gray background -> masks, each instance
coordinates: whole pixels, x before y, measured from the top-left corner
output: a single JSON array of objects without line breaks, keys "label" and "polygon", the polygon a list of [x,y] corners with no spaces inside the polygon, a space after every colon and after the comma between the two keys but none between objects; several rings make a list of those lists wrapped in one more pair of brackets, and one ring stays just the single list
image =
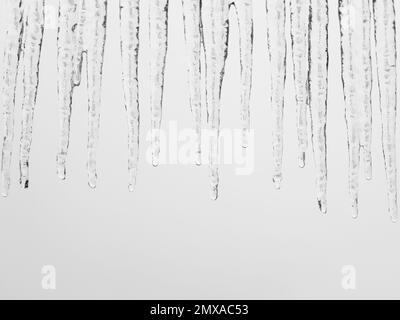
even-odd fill
[{"label": "gray background", "polygon": [[[12,167],[12,186],[9,198],[0,200],[0,298],[130,298],[137,299],[166,298],[170,299],[197,298],[256,299],[287,298],[400,298],[400,225],[392,223],[388,215],[380,127],[380,119],[376,80],[374,84],[373,127],[373,181],[360,183],[360,218],[352,220],[347,185],[347,144],[340,71],[340,55],[337,1],[330,1],[330,56],[328,126],[328,215],[322,216],[317,210],[312,155],[308,150],[306,169],[298,169],[295,111],[291,61],[288,65],[285,118],[284,179],[282,191],[275,191],[271,179],[271,112],[269,102],[269,65],[267,57],[265,1],[254,0],[255,33],[254,80],[252,99],[252,126],[255,130],[255,172],[248,176],[237,176],[232,165],[221,166],[220,199],[214,203],[209,198],[207,166],[164,165],[155,169],[146,160],[146,135],[150,126],[148,60],[148,38],[147,1],[141,1],[140,91],[141,97],[141,158],[137,189],[132,195],[127,189],[127,149],[126,118],[123,102],[119,45],[118,1],[110,0],[104,72],[104,80],[100,146],[98,156],[99,181],[97,190],[88,189],[86,177],[86,139],[87,123],[86,82],[75,92],[67,182],[59,181],[54,170],[58,139],[58,115],[56,81],[56,30],[51,27],[45,31],[31,160],[31,188],[25,191],[18,186],[18,148],[20,125],[20,87],[16,107],[15,150]],[[168,128],[169,121],[177,121],[181,129],[193,127],[193,120],[188,104],[185,60],[181,54],[184,47],[181,0],[170,0],[170,40],[166,73],[163,127]],[[236,16],[232,10],[229,56],[222,100],[222,128],[239,128],[239,61]],[[41,269],[43,265],[54,265],[57,272],[57,290],[43,290]],[[356,269],[356,290],[344,290],[342,286],[342,267],[350,264]],[[4,29],[4,2],[1,1],[0,30]],[[47,0],[47,4],[56,8],[57,0]],[[395,1],[399,21],[400,3]],[[3,48],[3,33],[1,33],[0,52]]]}]

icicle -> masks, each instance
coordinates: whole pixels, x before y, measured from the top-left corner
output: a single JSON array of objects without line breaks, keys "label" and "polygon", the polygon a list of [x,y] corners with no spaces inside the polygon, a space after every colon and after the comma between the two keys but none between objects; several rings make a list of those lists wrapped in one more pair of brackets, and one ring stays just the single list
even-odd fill
[{"label": "icicle", "polygon": [[57,158],[57,174],[63,181],[66,177],[66,161],[69,144],[71,111],[73,90],[74,86],[73,80],[73,76],[75,68],[75,57],[77,42],[76,36],[77,16],[77,5],[75,0],[59,0],[59,20],[58,37],[57,41],[58,45],[58,85],[58,102],[60,109],[60,129],[59,148]]},{"label": "icicle", "polygon": [[285,26],[286,14],[285,1],[281,0],[266,0],[268,27],[268,43],[271,73],[271,101],[273,117],[272,121],[273,137],[273,181],[277,189],[281,188],[282,174],[283,139],[283,120],[284,98],[284,94],[286,75],[286,47]]},{"label": "icicle", "polygon": [[312,139],[314,154],[314,159],[317,172],[316,180],[318,204],[321,212],[326,214],[327,210],[327,160],[326,133],[327,111],[328,73],[328,62],[329,58],[328,51],[328,0],[311,0],[310,42],[309,54],[310,60],[309,73],[311,121],[312,131]]},{"label": "icicle", "polygon": [[225,63],[228,51],[229,10],[229,6],[228,1],[211,0],[202,3],[202,19],[204,42],[206,73],[207,111],[207,121],[210,132],[209,151],[209,160],[211,184],[211,198],[215,200],[218,198],[218,192],[219,176],[218,172],[219,146],[218,142],[220,126],[220,101],[222,85],[225,68]]},{"label": "icicle", "polygon": [[243,146],[246,147],[246,138],[249,128],[249,109],[252,69],[253,33],[252,4],[252,0],[238,0],[234,1],[228,0],[212,0],[202,3],[202,19],[206,68],[207,117],[208,130],[210,130],[209,153],[209,159],[211,186],[211,198],[215,200],[218,198],[219,171],[218,167],[219,157],[220,106],[221,92],[225,69],[225,64],[228,52],[229,16],[229,10],[231,5],[235,6],[239,21],[240,35],[241,60],[242,110],[242,117],[244,137]]},{"label": "icicle", "polygon": [[397,87],[396,82],[397,78],[396,65],[396,59],[397,55],[396,48],[395,9],[394,0],[373,0],[375,28],[376,55],[378,70],[378,80],[380,96],[380,105],[382,117],[382,137],[383,151],[386,171],[388,199],[389,203],[389,213],[393,221],[396,221],[398,217],[397,208],[397,178],[396,155],[396,127]]},{"label": "icicle", "polygon": [[359,179],[360,153],[361,148],[363,148],[364,154],[366,178],[370,180],[372,164],[371,155],[371,125],[372,121],[371,100],[372,78],[370,33],[371,23],[371,16],[369,0],[339,0],[339,16],[341,32],[342,72],[342,77],[346,107],[346,120],[348,132],[349,164],[349,186],[354,218],[358,217],[358,201]]},{"label": "icicle", "polygon": [[84,38],[87,42],[85,46],[87,59],[86,60],[88,96],[89,126],[88,139],[88,161],[87,165],[88,173],[88,183],[91,188],[95,188],[97,183],[96,160],[96,156],[99,138],[100,116],[102,77],[102,70],[104,58],[104,51],[106,36],[106,26],[107,4],[107,0],[94,0],[86,3],[91,19],[87,19],[85,26],[85,36]]},{"label": "icicle", "polygon": [[298,146],[299,154],[298,159],[300,168],[305,167],[305,155],[308,145],[307,129],[308,101],[309,96],[308,89],[308,69],[309,58],[308,54],[309,46],[309,30],[310,4],[309,0],[290,0],[291,15],[291,32],[292,48],[293,72],[294,78],[297,109],[297,124]]},{"label": "icicle", "polygon": [[125,101],[125,105],[127,113],[128,123],[128,152],[129,190],[133,191],[136,184],[136,178],[139,156],[139,123],[140,119],[139,106],[138,79],[138,62],[139,40],[139,6],[140,0],[120,0],[120,18],[121,40],[121,50],[123,70],[123,81]]},{"label": "icicle", "polygon": [[7,0],[7,7],[10,11],[7,16],[4,59],[3,83],[1,92],[4,121],[4,129],[5,135],[3,141],[1,172],[1,194],[7,197],[10,186],[10,169],[12,153],[12,146],[14,134],[14,116],[16,83],[20,59],[22,53],[23,71],[23,86],[24,96],[22,110],[22,130],[20,144],[20,182],[23,187],[27,188],[29,184],[29,156],[32,138],[33,113],[36,102],[37,91],[38,89],[39,65],[44,24],[44,4],[43,0],[22,1]]},{"label": "icicle", "polygon": [[[87,85],[88,93],[89,130],[88,135],[88,160],[87,164],[88,174],[88,183],[91,188],[95,188],[97,183],[96,160],[96,155],[99,137],[101,94],[102,71],[106,33],[107,0],[94,0],[60,1],[60,23],[58,39],[59,100],[61,111],[61,133],[59,151],[57,158],[57,171],[60,178],[65,180],[65,164],[69,141],[70,122],[73,86],[79,85],[83,53],[86,54]],[[81,56],[80,61],[76,56]]]},{"label": "icicle", "polygon": [[186,47],[188,63],[188,78],[190,101],[190,107],[195,119],[196,132],[197,136],[197,149],[196,164],[201,165],[201,131],[202,127],[201,120],[201,62],[200,58],[201,50],[201,34],[200,11],[201,0],[182,0],[185,36]]},{"label": "icicle", "polygon": [[7,0],[7,9],[11,12],[7,13],[6,30],[3,63],[2,87],[1,91],[4,134],[2,150],[1,177],[1,194],[7,197],[10,185],[10,169],[12,150],[12,145],[14,134],[14,117],[15,99],[16,83],[22,43],[23,24],[22,20],[23,14],[22,1]]},{"label": "icicle", "polygon": [[22,128],[20,144],[20,183],[24,188],[28,188],[29,184],[29,158],[32,140],[33,120],[39,81],[39,66],[44,28],[44,0],[28,1],[24,9],[25,22],[23,27],[25,32],[23,48],[23,65],[24,69],[23,74],[23,86],[24,96],[22,108]]},{"label": "icicle", "polygon": [[253,53],[253,11],[252,0],[243,0],[239,1],[235,1],[234,4],[238,19],[240,38],[240,52],[241,74],[241,109],[242,135],[242,144],[243,148],[247,148],[250,128],[250,103],[252,84]]},{"label": "icicle", "polygon": [[150,59],[150,67],[151,89],[150,101],[152,116],[152,138],[153,160],[153,165],[157,167],[159,163],[160,145],[160,134],[162,115],[162,105],[164,85],[164,81],[166,60],[168,40],[168,0],[150,0],[149,7],[150,29],[149,33],[151,54]]}]

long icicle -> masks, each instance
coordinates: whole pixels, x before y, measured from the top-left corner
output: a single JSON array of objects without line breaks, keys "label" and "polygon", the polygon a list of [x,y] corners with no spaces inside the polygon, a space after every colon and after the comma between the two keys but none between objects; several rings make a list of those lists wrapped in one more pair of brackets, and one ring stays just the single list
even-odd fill
[{"label": "long icicle", "polygon": [[125,107],[127,112],[128,132],[128,166],[129,180],[128,189],[132,192],[136,184],[136,180],[139,157],[139,126],[140,122],[139,99],[138,76],[139,31],[139,8],[140,0],[120,0],[120,18],[121,40],[121,51],[123,71],[123,82],[125,103]]},{"label": "long icicle", "polygon": [[389,206],[389,215],[394,222],[398,219],[397,196],[397,177],[396,154],[396,145],[397,87],[396,83],[397,79],[396,65],[397,55],[396,47],[395,6],[393,0],[374,0],[373,5],[375,28],[376,55],[378,74],[378,80],[382,121],[382,141],[387,183],[387,190]]},{"label": "long icicle", "polygon": [[252,84],[253,56],[253,11],[252,0],[238,0],[234,2],[238,19],[240,38],[240,53],[241,75],[241,112],[242,134],[242,146],[247,149],[248,146],[248,142],[250,127],[250,103]]},{"label": "long icicle", "polygon": [[39,66],[44,29],[44,0],[27,1],[24,10],[25,23],[24,24],[25,41],[23,45],[23,87],[24,95],[22,109],[22,126],[20,144],[20,185],[27,189],[29,185],[29,159],[32,141],[33,120],[39,81]]},{"label": "long icicle", "polygon": [[354,219],[358,216],[359,167],[360,165],[360,152],[362,148],[364,152],[365,168],[366,178],[370,180],[372,168],[371,151],[371,140],[372,121],[371,100],[372,80],[371,45],[370,33],[371,31],[371,19],[370,4],[369,0],[339,0],[339,16],[341,36],[342,72],[342,78],[346,108],[346,121],[348,133],[349,165],[349,187]]},{"label": "long icicle", "polygon": [[311,120],[312,134],[312,140],[314,155],[314,159],[317,172],[316,176],[317,196],[318,203],[321,213],[327,213],[327,156],[326,133],[327,113],[328,75],[328,63],[329,59],[328,50],[328,0],[311,0],[310,40],[309,55],[310,61],[309,74]]},{"label": "long icicle", "polygon": [[286,75],[286,54],[287,48],[286,44],[285,29],[286,14],[285,1],[281,0],[266,0],[268,27],[267,31],[268,35],[268,44],[271,73],[271,102],[273,118],[272,119],[273,141],[273,181],[277,189],[280,189],[282,178],[283,139],[283,121],[284,99],[284,94]]},{"label": "long icicle", "polygon": [[207,125],[210,132],[209,149],[209,160],[211,187],[211,198],[215,201],[218,197],[219,173],[218,174],[219,151],[220,112],[222,83],[225,70],[225,66],[228,50],[229,16],[229,1],[210,0],[203,3],[202,12],[202,19],[206,68],[206,85],[207,107]]},{"label": "long icicle", "polygon": [[197,137],[196,164],[201,165],[201,130],[202,128],[201,97],[201,23],[200,19],[201,13],[201,0],[182,0],[184,27],[184,31],[186,47],[186,53],[188,61],[188,78],[190,102],[190,107],[195,119],[195,125]]},{"label": "long icicle", "polygon": [[72,106],[72,100],[74,85],[74,73],[78,70],[75,65],[76,63],[77,42],[78,6],[76,0],[59,0],[59,23],[57,41],[57,59],[58,79],[57,83],[58,91],[58,103],[60,110],[60,125],[59,144],[56,162],[58,177],[63,180],[66,178],[66,162],[69,144],[70,132],[70,126]]},{"label": "long icicle", "polygon": [[168,10],[169,0],[149,0],[149,12],[150,26],[149,25],[150,48],[151,52],[150,57],[150,74],[151,88],[150,101],[152,117],[151,123],[152,133],[153,166],[159,166],[160,146],[160,134],[162,115],[162,106],[164,86],[164,81],[166,60],[168,41]]},{"label": "long icicle", "polygon": [[22,46],[23,22],[23,12],[22,1],[7,0],[6,6],[9,11],[6,17],[6,22],[5,41],[3,61],[3,69],[1,95],[4,135],[2,148],[1,171],[1,194],[6,197],[8,194],[10,186],[10,170],[12,151],[12,146],[14,134],[14,120],[15,98],[16,85],[18,69]]},{"label": "long icicle", "polygon": [[293,69],[295,88],[295,95],[297,107],[297,125],[298,147],[298,161],[301,168],[305,167],[305,156],[308,146],[307,123],[309,96],[308,87],[309,55],[309,29],[310,7],[310,2],[307,0],[290,0],[290,6],[292,51]]},{"label": "long icicle", "polygon": [[88,136],[88,160],[87,164],[88,176],[88,183],[91,188],[96,188],[97,182],[97,171],[96,167],[97,161],[96,157],[98,146],[99,138],[102,83],[102,75],[106,34],[107,6],[107,0],[96,0],[87,2],[88,10],[91,19],[88,19],[85,26],[85,32],[87,33],[84,38],[87,42],[86,46],[87,56],[86,62],[87,78],[88,102],[89,121],[88,122],[89,129]]}]

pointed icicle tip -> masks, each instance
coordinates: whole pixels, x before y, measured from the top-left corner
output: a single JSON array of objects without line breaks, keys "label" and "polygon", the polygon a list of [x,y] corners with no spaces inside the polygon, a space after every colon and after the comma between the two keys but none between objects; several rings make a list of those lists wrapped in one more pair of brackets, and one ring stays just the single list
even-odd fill
[{"label": "pointed icicle tip", "polygon": [[210,196],[213,201],[216,201],[218,198],[219,194],[218,189],[218,185],[214,186],[212,186]]}]

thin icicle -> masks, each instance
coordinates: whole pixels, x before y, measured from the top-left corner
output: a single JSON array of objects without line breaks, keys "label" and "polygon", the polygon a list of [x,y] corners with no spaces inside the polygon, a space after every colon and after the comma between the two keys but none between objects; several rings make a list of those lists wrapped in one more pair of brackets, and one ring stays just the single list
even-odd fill
[{"label": "thin icicle", "polygon": [[285,28],[286,15],[285,0],[266,0],[268,27],[268,44],[271,72],[271,100],[273,119],[272,118],[273,142],[273,181],[277,189],[281,188],[282,174],[283,140],[283,120],[284,98],[284,94],[286,75],[286,53],[287,49],[286,45]]},{"label": "thin icicle", "polygon": [[342,77],[346,107],[346,121],[348,132],[349,164],[349,187],[354,219],[358,216],[359,167],[360,165],[360,152],[362,147],[364,153],[366,179],[370,179],[372,170],[371,149],[371,125],[372,121],[371,104],[372,76],[370,35],[371,21],[370,3],[369,0],[339,0],[339,14],[341,37],[342,69]]},{"label": "thin icicle", "polygon": [[312,134],[312,141],[314,153],[314,159],[317,172],[316,176],[317,196],[318,203],[321,213],[327,213],[327,157],[326,134],[327,112],[328,74],[328,62],[329,58],[328,51],[328,0],[311,0],[310,40],[309,55],[310,59],[309,74],[311,120]]},{"label": "thin icicle", "polygon": [[58,102],[60,109],[60,128],[59,148],[57,156],[57,174],[59,178],[64,180],[66,177],[66,161],[69,144],[71,111],[73,90],[74,86],[73,80],[75,57],[77,42],[76,36],[77,16],[77,5],[75,0],[59,0],[59,23],[57,44],[58,50],[57,64],[58,66]]},{"label": "thin icicle", "polygon": [[[95,188],[97,183],[96,156],[99,136],[101,96],[102,72],[106,32],[107,0],[80,0],[76,2],[71,0],[65,1],[60,1],[60,22],[58,40],[59,100],[61,111],[61,131],[59,151],[57,158],[57,171],[60,178],[65,179],[65,164],[69,141],[70,122],[73,87],[79,84],[80,80],[81,67],[84,52],[86,57],[87,84],[88,96],[88,110],[89,116],[88,125],[89,129],[88,136],[88,160],[87,164],[88,176],[88,183],[91,188]],[[76,57],[81,56],[80,60]]]},{"label": "thin icicle", "polygon": [[250,128],[250,104],[252,84],[253,54],[253,9],[252,0],[240,0],[234,2],[238,19],[240,38],[240,53],[241,75],[241,111],[242,133],[242,146],[247,149],[248,143]]},{"label": "thin icicle", "polygon": [[20,183],[24,188],[28,188],[29,184],[29,158],[32,140],[33,120],[39,81],[39,66],[44,28],[44,0],[27,1],[24,10],[24,26],[25,40],[23,46],[23,96],[24,94],[22,109],[22,127],[20,143]]},{"label": "thin icicle", "polygon": [[139,6],[140,0],[120,0],[120,18],[121,40],[121,50],[123,70],[123,80],[125,103],[125,107],[127,112],[128,128],[128,162],[129,182],[128,187],[130,191],[133,191],[136,184],[136,179],[139,156],[139,132],[140,116],[139,107],[138,72],[139,33]]},{"label": "thin icicle", "polygon": [[149,28],[150,46],[151,51],[150,58],[150,70],[151,88],[150,101],[152,117],[151,126],[152,132],[153,166],[159,166],[160,146],[160,134],[162,115],[162,106],[164,86],[164,81],[166,60],[168,41],[168,8],[169,0],[149,0],[149,14],[150,24]]},{"label": "thin icicle", "polygon": [[88,183],[91,188],[96,188],[97,180],[96,157],[99,139],[100,117],[102,78],[106,32],[107,0],[94,0],[86,3],[90,18],[86,20],[84,38],[86,42],[85,48],[86,54],[87,85],[88,93],[89,130],[88,135],[88,161],[87,165],[88,175]]},{"label": "thin icicle", "polygon": [[201,61],[200,57],[201,51],[201,31],[200,12],[201,0],[182,0],[184,26],[186,47],[188,63],[188,78],[190,102],[190,107],[195,119],[196,132],[197,136],[197,147],[196,164],[201,165],[201,131],[202,127],[201,120]]},{"label": "thin icicle", "polygon": [[1,89],[4,135],[2,149],[1,176],[1,193],[4,197],[8,195],[10,184],[10,168],[12,152],[12,146],[14,134],[14,119],[15,97],[16,85],[18,69],[22,46],[23,26],[23,12],[22,1],[7,0],[7,11],[6,20],[6,31],[4,51],[3,62],[2,89]]},{"label": "thin icicle", "polygon": [[299,165],[302,169],[305,165],[305,154],[308,147],[307,125],[308,105],[309,100],[308,85],[309,58],[308,54],[309,48],[309,30],[310,4],[309,0],[290,0],[291,15],[291,32],[292,48],[293,72],[294,78],[297,109],[297,122],[298,150],[299,154],[298,157]]},{"label": "thin icicle", "polygon": [[229,16],[229,1],[210,0],[202,3],[202,19],[204,42],[206,73],[207,116],[208,129],[210,130],[209,153],[209,159],[211,186],[211,198],[215,201],[218,197],[218,192],[219,176],[218,171],[219,149],[220,113],[220,101],[222,85],[225,70],[225,66],[228,50]]},{"label": "thin icicle", "polygon": [[378,71],[378,79],[380,98],[380,106],[382,117],[382,140],[387,182],[387,189],[389,205],[389,213],[393,221],[397,221],[398,217],[397,198],[397,177],[396,154],[396,129],[397,87],[396,83],[397,79],[396,65],[397,55],[396,47],[395,6],[393,0],[374,0],[373,2],[375,29],[376,55]]}]

